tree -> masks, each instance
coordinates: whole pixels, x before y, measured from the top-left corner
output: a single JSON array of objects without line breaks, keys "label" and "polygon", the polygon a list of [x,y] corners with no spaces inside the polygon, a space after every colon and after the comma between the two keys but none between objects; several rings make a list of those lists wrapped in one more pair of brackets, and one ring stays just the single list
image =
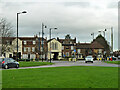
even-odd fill
[{"label": "tree", "polygon": [[13,34],[16,32],[13,32],[13,28],[12,24],[5,19],[6,18],[1,18],[0,21],[0,35],[1,39],[0,37],[0,42],[1,46],[0,44],[1,48],[0,47],[1,51],[0,49],[1,53],[0,52],[1,56],[4,52],[9,52],[11,50],[9,46],[10,44],[11,43],[6,40],[7,37],[11,37],[15,35]]}]

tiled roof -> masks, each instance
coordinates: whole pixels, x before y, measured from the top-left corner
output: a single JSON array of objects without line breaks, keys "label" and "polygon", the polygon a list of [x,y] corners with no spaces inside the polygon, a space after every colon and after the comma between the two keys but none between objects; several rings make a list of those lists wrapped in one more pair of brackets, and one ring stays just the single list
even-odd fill
[{"label": "tiled roof", "polygon": [[94,43],[91,43],[90,47],[92,48],[96,48],[97,50],[97,48],[104,49],[104,47],[96,41],[92,42]]},{"label": "tiled roof", "polygon": [[100,44],[97,42],[93,42],[91,43],[77,43],[76,48],[79,49],[86,49],[91,48],[94,49],[92,48],[97,49],[104,49],[104,47]]},{"label": "tiled roof", "polygon": [[88,43],[77,43],[76,48],[84,49],[89,48],[90,48],[90,45],[92,44]]}]

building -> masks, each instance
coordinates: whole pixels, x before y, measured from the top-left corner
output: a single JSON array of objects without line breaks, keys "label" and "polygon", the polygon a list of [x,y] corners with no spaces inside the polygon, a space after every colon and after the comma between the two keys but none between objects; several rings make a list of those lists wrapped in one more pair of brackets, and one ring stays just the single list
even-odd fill
[{"label": "building", "polygon": [[65,39],[61,39],[57,38],[57,39],[62,45],[62,57],[72,57],[74,53],[72,52],[76,51],[76,38],[72,39],[71,40],[71,36],[69,34],[65,36]]},{"label": "building", "polygon": [[96,42],[88,43],[77,43],[76,48],[77,53],[76,51],[77,55],[76,53],[78,59],[84,59],[86,56],[91,55],[94,57],[99,57],[97,56],[103,57],[104,51],[104,47],[102,45],[95,41]]},{"label": "building", "polygon": [[[60,59],[73,57],[72,58],[84,59],[86,56],[91,55],[96,58],[99,57],[103,57],[105,54],[105,48],[101,43],[100,44],[98,39],[93,41],[90,43],[76,43],[76,38],[73,38],[73,40],[69,34],[67,35],[66,35],[64,39],[61,39],[57,37],[57,39],[54,38],[50,40],[47,40],[47,38],[44,38],[42,44],[42,38],[36,35],[33,37],[19,37],[18,40],[18,58],[21,59],[48,59],[46,58],[50,59],[50,57],[55,60]],[[6,57],[8,57],[16,59],[17,51],[17,43],[16,45],[17,40],[16,37],[4,37],[3,40],[3,45],[2,52],[4,52],[5,53],[1,53]],[[101,38],[103,38],[104,37],[98,36]],[[103,39],[101,40],[105,41]],[[51,48],[50,46],[51,44]],[[42,47],[43,45],[43,49]]]},{"label": "building", "polygon": [[[48,59],[50,59],[50,55],[51,55],[51,59],[55,60],[59,60],[62,59],[62,45],[59,41],[54,38],[50,40],[49,39],[47,43],[48,45]],[[51,47],[50,48],[50,46],[51,46]]]},{"label": "building", "polygon": [[[42,38],[37,37],[39,36],[36,36],[32,37],[19,37],[18,40],[18,58],[21,59],[40,59],[42,56],[43,55],[44,60],[47,55],[47,38],[45,39],[43,39],[43,51],[42,48]],[[3,37],[3,50],[4,48],[3,52],[4,52],[3,54],[5,57],[12,58],[16,59],[17,51],[17,41],[16,37]]]}]

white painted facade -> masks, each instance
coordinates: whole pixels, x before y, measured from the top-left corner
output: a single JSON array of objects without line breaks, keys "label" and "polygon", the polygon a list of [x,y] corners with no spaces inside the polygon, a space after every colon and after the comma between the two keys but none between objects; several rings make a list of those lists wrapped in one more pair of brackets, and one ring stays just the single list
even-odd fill
[{"label": "white painted facade", "polygon": [[[17,39],[15,39],[12,41],[12,45],[8,45],[7,48],[11,49],[10,50],[9,52],[3,52],[5,53],[5,57],[8,58],[9,58],[11,54],[13,58],[13,53],[16,52],[17,52]],[[22,54],[22,42],[19,38],[18,41],[18,52],[21,52],[21,56]]]},{"label": "white painted facade", "polygon": [[55,53],[58,53],[57,59],[61,59],[62,57],[62,44],[58,41],[55,39],[53,39],[47,43],[48,45],[48,59],[50,59],[50,42],[51,44],[51,57],[53,60]]}]

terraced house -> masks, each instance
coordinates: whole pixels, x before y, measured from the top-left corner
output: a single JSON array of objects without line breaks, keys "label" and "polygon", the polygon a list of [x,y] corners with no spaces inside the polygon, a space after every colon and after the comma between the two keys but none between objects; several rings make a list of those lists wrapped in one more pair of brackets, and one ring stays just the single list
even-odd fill
[{"label": "terraced house", "polygon": [[[47,39],[43,39],[43,50],[42,47],[42,38],[38,37],[39,36],[36,36],[32,37],[19,37],[18,40],[18,58],[21,59],[36,59],[36,58],[40,59],[43,54],[43,57],[44,59],[47,54]],[[5,57],[12,58],[16,59],[17,51],[17,43],[16,45],[17,40],[16,37],[3,37],[3,47],[2,49],[3,53],[2,53]]]},{"label": "terraced house", "polygon": [[[42,59],[43,56],[43,59],[50,59],[50,57],[54,60],[58,60],[66,58],[72,57],[80,59],[84,59],[86,56],[91,55],[96,58],[99,56],[102,57],[105,55],[105,50],[106,52],[105,46],[104,46],[100,43],[99,42],[99,38],[96,39],[98,40],[94,40],[90,43],[77,43],[76,41],[76,37],[72,39],[70,35],[66,35],[64,39],[60,39],[59,37],[51,39],[52,40],[47,40],[47,38],[44,38],[42,44],[42,38],[41,38],[36,35],[33,37],[19,37],[18,42],[18,55],[19,59]],[[17,47],[16,42],[16,38],[14,37],[4,37],[3,40],[3,48],[2,50],[5,57],[16,58],[16,51]],[[101,37],[100,35],[99,37]]]}]

